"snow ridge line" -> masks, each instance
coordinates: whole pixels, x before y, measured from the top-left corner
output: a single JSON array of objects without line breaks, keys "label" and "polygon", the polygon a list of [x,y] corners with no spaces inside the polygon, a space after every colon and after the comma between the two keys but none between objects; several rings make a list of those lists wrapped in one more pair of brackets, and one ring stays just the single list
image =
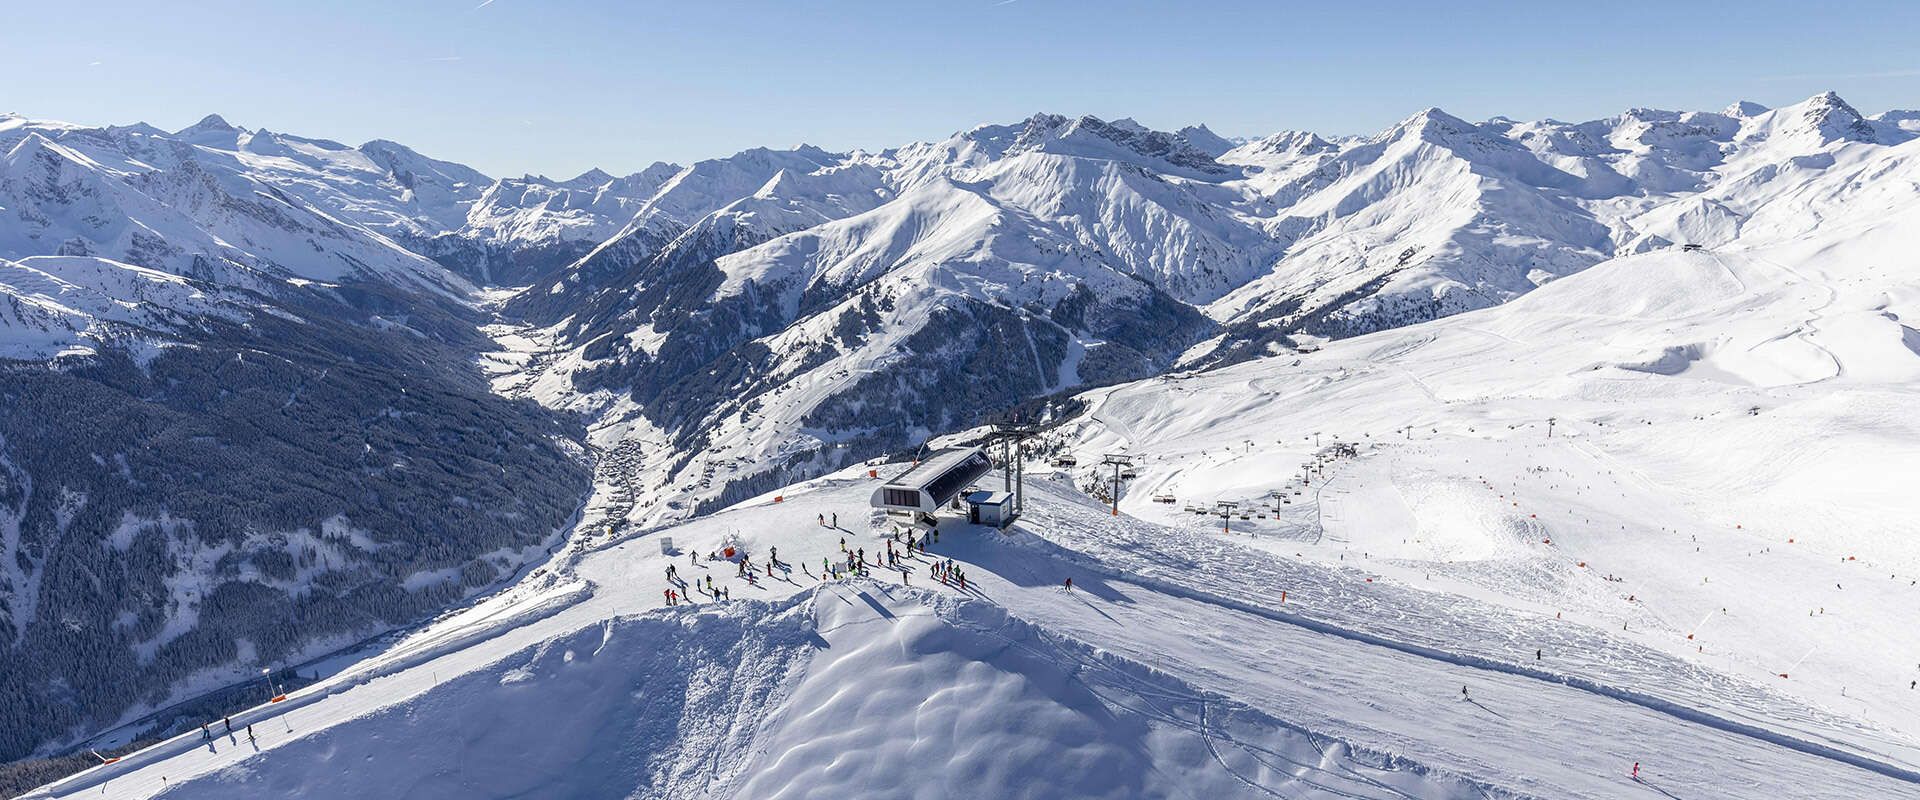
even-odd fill
[{"label": "snow ridge line", "polygon": [[1405,642],[1167,582],[1102,567],[1093,567],[1083,561],[1079,566],[1107,578],[1171,595],[1215,605],[1319,633],[1467,668],[1501,673],[1560,685],[1646,708],[1675,718],[1859,768],[1900,781],[1920,785],[1920,770],[1914,769],[1723,716],[1655,696],[1571,675],[1559,674],[1469,654],[1455,653],[1410,642]]},{"label": "snow ridge line", "polygon": [[[376,662],[355,672],[344,673],[327,682],[290,693],[284,702],[259,705],[233,714],[230,718],[237,727],[270,720],[336,695],[493,638],[506,631],[549,617],[571,606],[592,593],[592,583],[581,579],[539,599],[533,605],[490,621],[457,635],[444,636],[396,656],[384,664]],[[40,787],[21,796],[21,800],[67,796],[151,764],[200,747],[205,741],[192,735],[196,731],[189,729],[167,740]]]}]

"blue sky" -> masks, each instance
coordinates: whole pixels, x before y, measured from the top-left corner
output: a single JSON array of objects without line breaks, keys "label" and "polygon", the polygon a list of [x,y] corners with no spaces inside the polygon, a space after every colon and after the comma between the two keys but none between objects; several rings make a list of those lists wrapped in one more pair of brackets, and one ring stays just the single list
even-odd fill
[{"label": "blue sky", "polygon": [[578,0],[337,0],[333,2],[92,0],[15,2],[0,25],[0,49],[11,63],[0,110],[83,123],[149,122],[172,130],[214,111],[241,125],[346,141],[386,138],[502,176],[533,172],[565,177],[595,165],[623,173],[657,160],[686,162],[760,145],[876,148],[946,135],[980,122],[1013,122],[1037,111],[1133,118],[1160,129],[1202,121],[1225,135],[1260,135],[1289,127],[1331,133],[1370,133],[1428,105],[1465,117],[1589,119],[1637,106],[1717,109],[1739,98],[1780,105],[1832,88],[1866,112],[1920,106],[1920,2],[1686,2],[1166,2],[1031,0],[769,3]]}]

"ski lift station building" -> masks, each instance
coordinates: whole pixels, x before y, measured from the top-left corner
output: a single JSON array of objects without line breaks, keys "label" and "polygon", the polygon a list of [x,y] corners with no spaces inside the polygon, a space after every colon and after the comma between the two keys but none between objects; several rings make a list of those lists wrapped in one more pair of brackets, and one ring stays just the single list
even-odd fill
[{"label": "ski lift station building", "polygon": [[1014,494],[1003,491],[975,491],[966,495],[965,499],[969,509],[969,521],[975,524],[988,525],[1005,530],[1015,519]]},{"label": "ski lift station building", "polygon": [[991,461],[980,447],[942,449],[930,455],[915,466],[877,488],[871,497],[871,506],[910,524],[931,524],[933,515],[942,507],[954,502],[968,487],[991,470]]}]

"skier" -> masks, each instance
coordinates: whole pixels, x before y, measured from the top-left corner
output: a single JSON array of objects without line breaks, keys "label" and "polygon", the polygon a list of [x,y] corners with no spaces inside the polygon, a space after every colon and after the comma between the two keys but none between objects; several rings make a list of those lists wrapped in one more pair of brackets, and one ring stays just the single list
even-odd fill
[{"label": "skier", "polygon": [[777,551],[777,547],[770,547],[769,554],[770,566],[773,564],[778,564]]},{"label": "skier", "polygon": [[1635,761],[1633,765],[1631,775],[1632,778],[1637,781],[1641,778],[1639,778],[1640,767],[1639,762]]},{"label": "skier", "polygon": [[225,732],[230,735],[232,731],[231,721],[230,717],[224,717],[223,721],[225,728]]},{"label": "skier", "polygon": [[673,593],[671,589],[663,590],[663,595],[665,598],[667,606],[673,606]]},{"label": "skier", "polygon": [[1462,690],[1462,694],[1463,700],[1470,700],[1470,696],[1467,687],[1463,685]]},{"label": "skier", "polygon": [[1071,577],[1065,578],[1064,586],[1066,591],[1071,592],[1073,583]]},{"label": "skier", "polygon": [[207,724],[203,723],[201,727],[203,735],[203,740],[211,740],[211,735]]},{"label": "skier", "polygon": [[246,726],[246,731],[249,737],[250,742],[257,742],[252,728],[250,724]]},{"label": "skier", "polygon": [[1542,660],[1543,654],[1543,649],[1536,649],[1536,661]]},{"label": "skier", "polygon": [[817,521],[820,526],[825,527],[826,525],[824,514],[817,514]]},{"label": "skier", "polygon": [[837,529],[839,527],[837,521],[837,512],[832,513],[832,526]]}]

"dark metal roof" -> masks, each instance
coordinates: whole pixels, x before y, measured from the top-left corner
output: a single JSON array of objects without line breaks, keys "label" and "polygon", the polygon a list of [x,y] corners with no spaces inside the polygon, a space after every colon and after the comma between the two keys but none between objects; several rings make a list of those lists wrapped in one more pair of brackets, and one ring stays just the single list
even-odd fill
[{"label": "dark metal roof", "polygon": [[943,504],[949,501],[968,485],[991,470],[991,462],[980,448],[947,448],[936,452],[913,468],[889,481],[887,485],[926,491],[936,504]]}]

